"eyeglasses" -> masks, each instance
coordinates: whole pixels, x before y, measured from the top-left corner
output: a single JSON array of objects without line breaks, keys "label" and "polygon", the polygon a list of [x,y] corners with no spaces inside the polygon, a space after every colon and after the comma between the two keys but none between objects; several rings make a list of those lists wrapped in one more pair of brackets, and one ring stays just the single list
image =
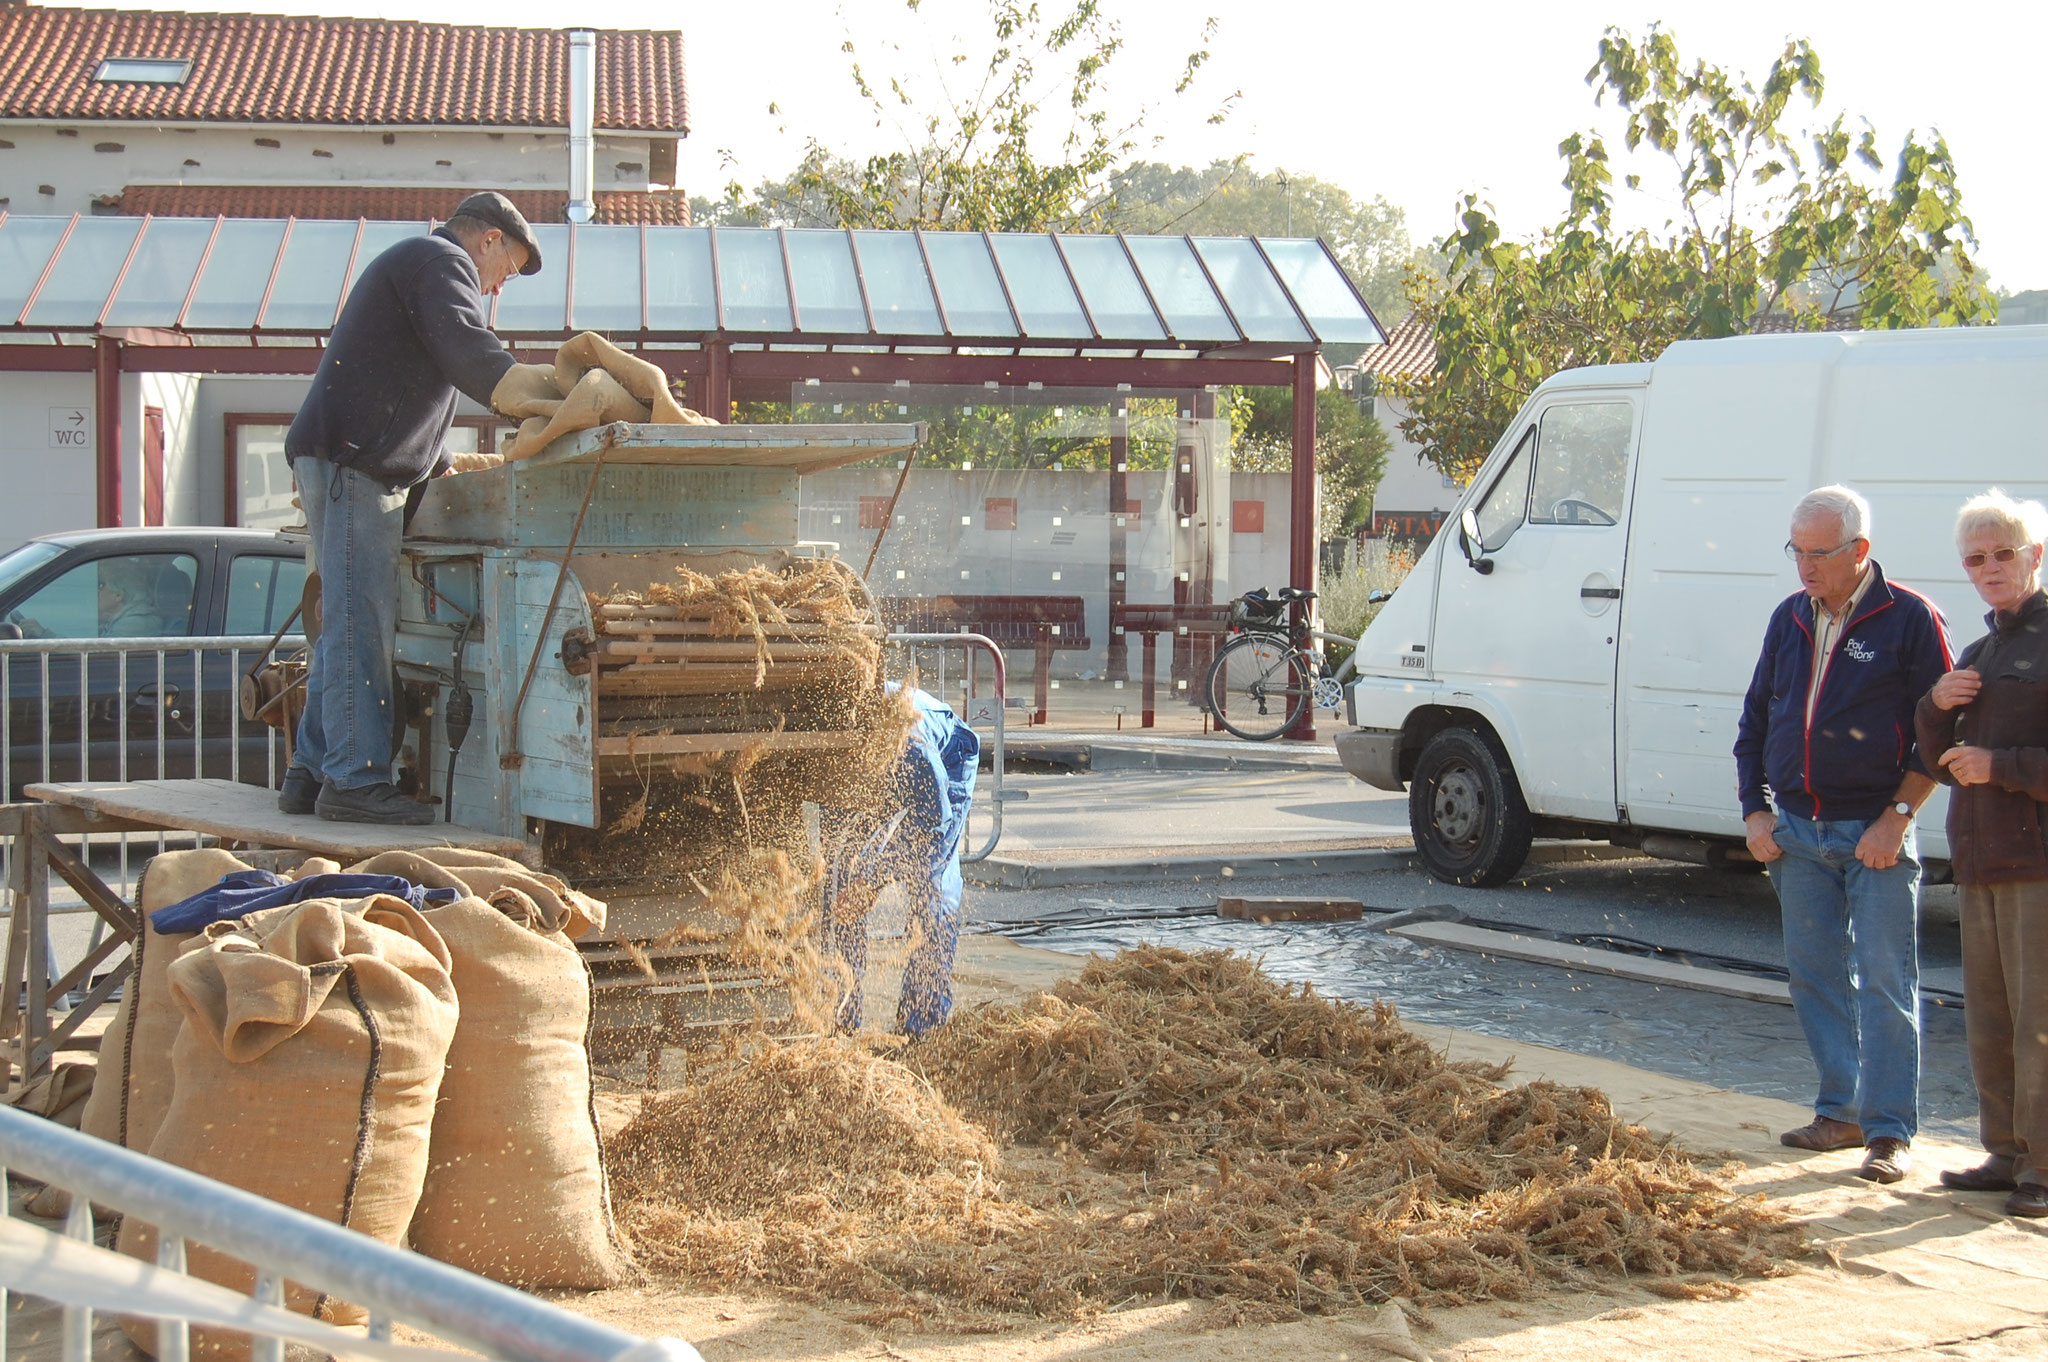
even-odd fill
[{"label": "eyeglasses", "polygon": [[1814,564],[1833,558],[1847,551],[1857,543],[1857,539],[1852,539],[1832,549],[1820,551],[1808,551],[1799,549],[1788,540],[1783,547],[1784,554],[1795,563]]},{"label": "eyeglasses", "polygon": [[1961,563],[1967,569],[1981,568],[1988,560],[2003,564],[2012,562],[2023,550],[2013,547],[2002,547],[1988,553],[1984,552],[1975,552],[1962,556]]}]

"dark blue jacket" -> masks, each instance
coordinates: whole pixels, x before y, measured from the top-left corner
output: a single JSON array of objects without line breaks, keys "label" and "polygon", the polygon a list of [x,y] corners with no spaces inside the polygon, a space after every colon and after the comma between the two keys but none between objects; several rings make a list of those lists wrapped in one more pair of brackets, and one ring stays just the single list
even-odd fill
[{"label": "dark blue jacket", "polygon": [[445,229],[396,244],[371,261],[351,291],[285,442],[287,457],[314,456],[364,473],[396,492],[442,471],[447,457],[442,445],[454,417],[457,389],[487,407],[495,386],[516,361],[487,325],[489,313],[476,266],[462,246]]},{"label": "dark blue jacket", "polygon": [[1773,613],[1743,708],[1735,749],[1741,805],[1744,815],[1771,807],[1824,821],[1875,819],[1892,803],[1906,771],[1927,772],[1916,751],[1914,717],[1916,702],[1953,663],[1945,622],[1932,602],[1911,590],[1888,583],[1874,560],[1868,567],[1875,576],[1851,620],[1838,637],[1808,729],[1805,707],[1812,673],[1815,605],[1804,591],[1789,596]]}]

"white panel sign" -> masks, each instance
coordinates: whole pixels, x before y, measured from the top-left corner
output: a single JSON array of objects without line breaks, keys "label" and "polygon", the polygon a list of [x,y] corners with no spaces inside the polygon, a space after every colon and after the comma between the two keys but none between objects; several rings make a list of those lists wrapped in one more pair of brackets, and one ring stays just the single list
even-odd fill
[{"label": "white panel sign", "polygon": [[48,447],[88,450],[94,446],[93,416],[86,407],[48,407],[49,424]]}]

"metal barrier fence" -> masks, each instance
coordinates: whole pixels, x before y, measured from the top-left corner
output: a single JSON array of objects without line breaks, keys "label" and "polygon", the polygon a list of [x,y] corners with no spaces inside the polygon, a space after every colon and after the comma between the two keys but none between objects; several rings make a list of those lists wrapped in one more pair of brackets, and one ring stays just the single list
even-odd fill
[{"label": "metal barrier fence", "polygon": [[[158,1362],[188,1362],[190,1325],[241,1330],[254,1341],[252,1362],[282,1362],[287,1340],[341,1356],[363,1356],[386,1362],[430,1362],[448,1353],[392,1344],[392,1325],[398,1322],[504,1362],[700,1362],[697,1350],[679,1340],[635,1336],[451,1266],[399,1249],[286,1206],[11,1109],[0,1106],[0,1183],[11,1170],[71,1191],[72,1209],[61,1236],[9,1215],[0,1218],[0,1355],[7,1355],[8,1291],[54,1302],[63,1308],[61,1362],[89,1362],[95,1310],[158,1320]],[[160,1230],[155,1266],[94,1246],[91,1204],[140,1218]],[[368,1339],[282,1309],[287,1280],[356,1304],[369,1311]],[[246,1297],[183,1273],[188,1241],[230,1254],[257,1267],[255,1293]]]},{"label": "metal barrier fence", "polygon": [[[955,707],[957,713],[973,728],[984,722],[993,726],[990,747],[992,766],[986,801],[993,823],[987,840],[977,851],[961,853],[962,864],[987,859],[998,843],[1002,834],[1005,713],[1007,704],[1007,666],[1000,646],[984,635],[968,633],[890,633],[883,640],[888,647],[908,650],[909,666],[897,670],[899,679],[917,678],[919,685]],[[979,693],[979,672],[975,660],[984,652],[990,660],[992,692],[985,701]],[[956,650],[962,654],[961,665],[949,676],[948,654]],[[928,652],[936,657],[937,667],[926,673],[921,662]]]},{"label": "metal barrier fence", "polygon": [[[208,777],[277,786],[287,760],[282,735],[267,725],[242,719],[238,695],[239,679],[273,642],[267,635],[218,637],[0,640],[0,775],[7,802],[20,801],[23,787],[36,782]],[[109,871],[108,882],[125,893],[133,889],[132,847],[139,839],[152,854],[164,848],[161,835],[122,833],[88,836],[86,856]],[[277,642],[281,652],[304,647],[304,639],[293,635]],[[52,905],[57,913],[87,911],[83,902]]]}]

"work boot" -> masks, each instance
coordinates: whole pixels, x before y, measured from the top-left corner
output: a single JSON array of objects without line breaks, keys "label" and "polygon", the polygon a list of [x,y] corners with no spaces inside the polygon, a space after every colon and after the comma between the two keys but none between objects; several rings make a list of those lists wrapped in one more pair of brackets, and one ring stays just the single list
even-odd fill
[{"label": "work boot", "polygon": [[2017,1189],[2012,1159],[1994,1155],[1978,1166],[1961,1170],[1945,1170],[1939,1175],[1942,1185],[1951,1189],[1984,1192],[2011,1192]]},{"label": "work boot", "polygon": [[323,787],[319,776],[301,767],[289,766],[278,794],[278,809],[287,815],[309,815],[315,812],[317,799]]},{"label": "work boot", "polygon": [[1863,1132],[1858,1124],[1818,1115],[1807,1125],[1783,1133],[1780,1138],[1782,1145],[1821,1152],[1829,1152],[1862,1146],[1864,1142]]},{"label": "work boot", "polygon": [[315,802],[315,810],[320,818],[330,821],[390,825],[428,825],[435,822],[437,815],[433,806],[411,800],[399,792],[394,785],[387,782],[353,789],[341,789],[330,783],[323,786]]},{"label": "work boot", "polygon": [[1901,1181],[1911,1169],[1912,1161],[1909,1142],[1895,1137],[1880,1136],[1869,1140],[1866,1158],[1857,1173],[1857,1177],[1883,1184],[1892,1184]]}]

